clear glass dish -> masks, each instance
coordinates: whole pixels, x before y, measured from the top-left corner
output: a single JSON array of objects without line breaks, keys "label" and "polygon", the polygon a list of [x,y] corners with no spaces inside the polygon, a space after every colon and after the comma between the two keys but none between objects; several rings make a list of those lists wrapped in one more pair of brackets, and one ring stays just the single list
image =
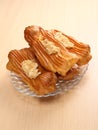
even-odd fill
[{"label": "clear glass dish", "polygon": [[88,65],[84,65],[84,66],[79,67],[79,74],[72,79],[70,80],[64,81],[66,80],[59,80],[56,84],[56,90],[52,93],[47,94],[43,95],[38,95],[36,94],[32,91],[30,89],[28,86],[29,85],[27,85],[22,81],[20,77],[17,77],[19,76],[14,73],[12,71],[10,74],[12,83],[15,89],[21,93],[26,94],[24,95],[28,95],[34,97],[39,97],[37,98],[42,97],[46,97],[53,96],[64,93],[65,92],[66,92],[71,89],[78,84],[84,75],[88,68]]}]

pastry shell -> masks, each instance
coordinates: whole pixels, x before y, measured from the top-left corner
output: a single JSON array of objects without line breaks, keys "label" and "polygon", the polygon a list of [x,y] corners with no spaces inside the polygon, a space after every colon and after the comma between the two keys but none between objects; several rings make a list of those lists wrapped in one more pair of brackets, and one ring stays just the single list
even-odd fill
[{"label": "pastry shell", "polygon": [[[25,49],[18,50],[14,50],[10,51],[8,56],[9,60],[9,63],[8,61],[6,68],[7,66],[7,69],[13,72],[14,72],[20,76],[18,77],[22,77],[21,78],[30,88],[32,90],[37,94],[41,95],[46,94],[52,92],[56,89],[56,85],[55,87],[57,80],[57,79],[56,75],[52,72],[46,71],[39,63],[34,54],[30,48],[23,48]],[[38,68],[41,73],[37,78],[33,79],[29,78],[25,73],[22,68],[22,67],[21,63],[25,60],[29,60],[27,59],[31,60],[35,60],[38,64]]]}]

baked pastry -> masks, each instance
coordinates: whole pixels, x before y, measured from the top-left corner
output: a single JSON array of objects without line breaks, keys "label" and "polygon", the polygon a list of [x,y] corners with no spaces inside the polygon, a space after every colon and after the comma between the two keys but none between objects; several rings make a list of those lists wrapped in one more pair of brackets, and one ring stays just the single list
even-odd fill
[{"label": "baked pastry", "polygon": [[36,26],[29,26],[25,28],[24,32],[24,36],[26,40],[27,41],[34,52],[41,65],[46,69],[52,72],[56,73],[56,72],[61,75],[64,76],[65,76],[68,71],[75,65],[73,64],[76,64],[79,59],[79,57],[77,55],[70,52],[65,48],[56,40],[49,35],[48,35],[47,31],[40,27]]},{"label": "baked pastry", "polygon": [[68,81],[66,80],[71,80],[80,73],[80,71],[79,66],[76,65],[74,66],[67,72],[65,76],[62,76],[58,74],[57,75],[58,80],[63,80]]},{"label": "baked pastry", "polygon": [[37,94],[42,95],[49,93],[54,92],[56,88],[57,77],[56,77],[55,73],[51,72],[50,72],[46,70],[41,66],[39,62],[36,58],[34,54],[31,49],[32,48],[23,48],[25,49],[18,50],[14,50],[10,51],[8,56],[9,60],[9,61],[6,66],[8,70],[12,71],[18,74],[21,78],[30,88],[32,90]]},{"label": "baked pastry", "polygon": [[78,62],[76,63],[80,66],[81,65],[84,65],[88,63],[92,57],[90,54],[90,46],[81,42],[78,41],[73,38],[72,37],[65,34],[60,31],[56,30],[49,30],[51,31],[47,30],[48,35],[51,37],[53,37],[51,38],[57,41],[57,42],[61,44],[61,46],[65,48],[70,52],[76,54],[79,58]]},{"label": "baked pastry", "polygon": [[[30,47],[29,48],[25,48],[18,50],[13,50],[9,52],[8,56],[9,60],[6,66],[8,70],[15,72],[28,86],[31,90],[35,92],[36,94],[41,95],[52,93],[54,93],[57,88],[58,90],[58,84],[60,85],[61,82],[64,83],[58,80],[63,80],[67,81],[72,79],[80,73],[80,67],[88,63],[92,57],[90,53],[90,46],[86,44],[79,42],[73,38],[65,34],[58,30],[45,30],[42,28],[38,26],[29,26],[25,28],[24,33],[24,37],[25,39],[28,43]],[[73,83],[75,82],[70,82]]]}]

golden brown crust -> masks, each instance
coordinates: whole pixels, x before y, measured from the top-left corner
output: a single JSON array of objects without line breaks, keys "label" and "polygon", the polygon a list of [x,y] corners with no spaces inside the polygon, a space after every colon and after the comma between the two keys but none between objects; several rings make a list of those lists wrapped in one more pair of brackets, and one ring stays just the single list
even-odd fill
[{"label": "golden brown crust", "polygon": [[[32,90],[36,93],[41,95],[49,93],[55,91],[56,87],[55,87],[57,79],[55,74],[52,72],[46,71],[39,63],[35,57],[34,53],[32,52],[30,48],[23,48],[25,49],[18,50],[14,50],[10,51],[8,56],[9,60],[9,62],[8,62],[6,67],[7,67],[8,70],[13,71],[19,75],[25,83],[29,85],[31,90]],[[41,73],[38,77],[34,79],[30,79],[24,72],[21,65],[22,61],[27,60],[27,59],[32,60],[34,59],[38,63],[39,71],[41,71]]]},{"label": "golden brown crust", "polygon": [[72,79],[80,73],[79,70],[79,68],[77,67],[72,67],[66,74],[65,76],[57,75],[58,80],[71,80]]},{"label": "golden brown crust", "polygon": [[[57,80],[70,80],[80,73],[78,67],[82,65],[84,65],[88,63],[92,57],[90,53],[90,46],[81,42],[79,42],[73,38],[57,30],[45,30],[42,28],[38,26],[29,26],[25,28],[24,33],[25,40],[29,43],[30,47],[28,48],[24,48],[20,50],[14,50],[10,51],[8,56],[9,60],[9,61],[6,66],[8,70],[12,71],[18,74],[22,79],[30,88],[32,90],[37,94],[42,95],[50,93],[55,91],[56,89],[56,84]],[[29,59],[29,63],[33,62],[32,67],[35,63],[35,71],[31,70],[29,74],[29,72],[25,65]],[[33,75],[31,75],[31,71]]]},{"label": "golden brown crust", "polygon": [[[81,42],[79,42],[70,36],[67,35],[57,30],[50,30],[52,31],[47,31],[50,36],[51,34],[51,37],[58,41],[60,44],[60,40],[59,42],[55,37],[56,33],[58,33],[58,32],[62,34],[64,36],[68,38],[70,42],[71,42],[75,45],[71,48],[67,48],[65,47],[69,52],[76,54],[79,58],[78,62],[76,63],[79,65],[84,65],[88,63],[91,59],[92,57],[90,53],[90,46]],[[63,47],[65,46],[61,43],[62,47]]]},{"label": "golden brown crust", "polygon": [[[34,28],[36,27],[34,26],[30,26],[26,28],[24,32],[25,37],[26,41],[28,41],[30,46],[32,47],[30,48],[33,48],[35,54],[42,66],[46,69],[55,73],[57,72],[58,73],[63,76],[66,75],[66,74],[74,64],[78,61],[78,57],[74,54],[71,53],[67,51],[67,49],[61,47],[61,45],[49,36],[45,30],[39,27]],[[50,42],[51,42],[57,47],[59,47],[60,51],[61,52],[50,54],[48,54],[44,46],[43,45],[41,40],[38,39],[41,37],[43,38],[41,39],[46,39]]]}]

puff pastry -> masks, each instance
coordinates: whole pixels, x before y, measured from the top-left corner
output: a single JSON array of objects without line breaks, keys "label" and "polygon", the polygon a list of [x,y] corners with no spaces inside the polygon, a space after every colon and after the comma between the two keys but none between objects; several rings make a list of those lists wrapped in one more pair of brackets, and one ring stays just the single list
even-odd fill
[{"label": "puff pastry", "polygon": [[25,49],[18,50],[14,50],[10,51],[8,56],[9,60],[9,61],[6,66],[8,70],[12,71],[18,74],[22,79],[30,88],[32,90],[37,94],[40,94],[41,95],[49,93],[55,91],[56,87],[57,78],[55,74],[55,73],[47,71],[41,66],[39,62],[36,58],[34,54],[30,48],[23,48]]},{"label": "puff pastry", "polygon": [[27,40],[30,46],[33,50],[37,58],[42,66],[46,69],[55,73],[57,72],[59,74],[63,76],[65,76],[68,71],[75,65],[73,64],[76,64],[79,59],[77,55],[70,52],[60,44],[59,43],[58,41],[53,38],[49,35],[48,35],[47,31],[40,27],[36,26],[29,26],[25,28],[24,32],[24,36],[26,40],[26,42]]},{"label": "puff pastry", "polygon": [[78,66],[73,66],[66,74],[65,76],[62,76],[58,74],[57,75],[58,80],[71,80],[72,79],[80,73],[79,68]]},{"label": "puff pastry", "polygon": [[32,90],[37,94],[42,95],[50,93],[55,91],[56,89],[56,84],[58,80],[69,80],[80,73],[79,68],[79,67],[88,63],[92,57],[90,53],[90,46],[81,42],[80,42],[58,30],[52,29],[54,30],[45,30],[42,28],[38,26],[29,26],[25,28],[24,33],[24,37],[25,39],[28,43],[30,47],[29,48],[25,48],[18,50],[13,50],[9,52],[8,56],[9,60],[6,66],[8,70],[12,71],[19,75],[21,78],[30,88]]},{"label": "puff pastry", "polygon": [[57,41],[62,45],[62,47],[66,48],[69,52],[76,54],[79,58],[78,62],[76,63],[79,65],[84,65],[88,63],[92,57],[90,53],[90,46],[81,42],[78,41],[73,38],[72,37],[65,34],[58,30],[52,30],[48,31],[47,29],[48,36],[49,34],[50,36],[51,37]]}]

